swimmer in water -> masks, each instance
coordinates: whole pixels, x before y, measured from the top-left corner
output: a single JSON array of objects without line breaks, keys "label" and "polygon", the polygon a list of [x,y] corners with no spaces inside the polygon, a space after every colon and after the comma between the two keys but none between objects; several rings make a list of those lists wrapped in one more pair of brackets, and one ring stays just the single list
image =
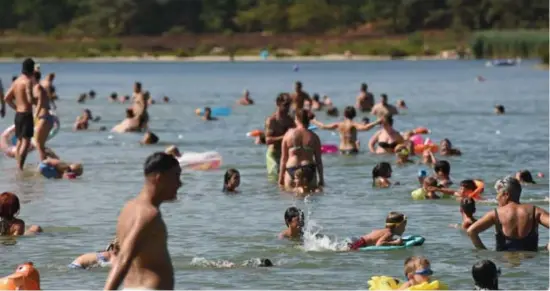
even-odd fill
[{"label": "swimmer in water", "polygon": [[159,139],[157,135],[152,132],[148,131],[144,134],[144,135],[140,143],[144,145],[150,145],[158,143]]},{"label": "swimmer in water", "polygon": [[164,103],[169,103],[170,102],[170,98],[168,96],[164,96],[162,99]]},{"label": "swimmer in water", "polygon": [[424,150],[422,154],[422,159],[421,163],[425,165],[432,166],[437,162],[437,161],[435,157],[431,151],[427,149],[428,150]]},{"label": "swimmer in water", "polygon": [[328,107],[332,107],[333,104],[330,98],[326,95],[324,95],[323,98],[323,105]]},{"label": "swimmer in water", "polygon": [[315,93],[312,98],[311,105],[311,110],[315,111],[319,111],[323,109],[324,105],[325,104],[321,103],[319,94]]},{"label": "swimmer in water", "polygon": [[35,225],[31,226],[28,230],[25,230],[25,222],[22,220],[16,217],[20,210],[20,203],[18,197],[14,194],[10,192],[4,192],[0,194],[0,236],[16,236],[37,234],[42,232],[42,227]]},{"label": "swimmer in water", "polygon": [[54,158],[48,158],[39,163],[38,171],[45,177],[49,179],[51,178],[60,179],[62,178],[73,179],[82,175],[83,173],[83,168],[82,164],[78,163],[74,163],[70,164]]},{"label": "swimmer in water", "polygon": [[396,104],[397,109],[401,109],[405,110],[408,109],[406,104],[404,100],[401,99],[397,101]]},{"label": "swimmer in water", "polygon": [[401,237],[404,232],[406,228],[407,222],[407,218],[404,214],[397,212],[390,212],[386,218],[385,227],[384,229],[380,229],[374,230],[348,245],[350,250],[357,250],[360,248],[370,246],[398,246],[403,244]]},{"label": "swimmer in water", "polygon": [[250,105],[254,105],[254,101],[250,98],[250,93],[248,90],[244,90],[243,96],[239,99],[238,98],[237,104],[245,106]]},{"label": "swimmer in water", "polygon": [[88,97],[91,99],[95,99],[96,95],[96,92],[94,90],[90,90],[88,94]]},{"label": "swimmer in water", "polygon": [[181,154],[179,150],[175,145],[171,145],[165,149],[165,153],[171,155],[177,159],[181,157]]},{"label": "swimmer in water", "polygon": [[440,155],[445,156],[459,156],[461,155],[461,151],[458,149],[452,147],[452,144],[450,140],[446,138],[440,142],[440,149],[439,151]]},{"label": "swimmer in water", "polygon": [[388,116],[397,115],[398,111],[396,107],[390,104],[388,104],[388,96],[385,94],[381,94],[380,101],[380,102],[376,104],[372,107],[371,114],[378,117],[379,118],[383,118],[384,116]]},{"label": "swimmer in water", "polygon": [[86,93],[82,93],[82,95],[81,93],[77,99],[77,103],[85,103],[87,97]]},{"label": "swimmer in water", "polygon": [[117,102],[118,96],[116,92],[114,92],[110,94],[109,98],[109,102],[113,103],[116,102]]},{"label": "swimmer in water", "polygon": [[438,160],[434,165],[434,172],[438,181],[438,186],[441,187],[445,188],[453,184],[453,183],[450,178],[450,175],[451,167],[449,162],[445,160]]},{"label": "swimmer in water", "polygon": [[498,283],[498,278],[501,274],[501,270],[490,260],[483,260],[478,262],[472,266],[472,275],[475,285],[473,290],[499,290]]},{"label": "swimmer in water", "polygon": [[523,170],[516,173],[515,177],[522,185],[531,184],[536,184],[536,183],[533,178],[531,172],[527,170]]},{"label": "swimmer in water", "polygon": [[73,262],[68,265],[69,268],[80,269],[87,269],[96,266],[109,266],[116,257],[120,249],[120,247],[117,239],[115,238],[107,247],[104,251],[89,253],[84,254],[75,259]]},{"label": "swimmer in water", "polygon": [[345,119],[341,122],[338,122],[326,125],[313,119],[311,123],[321,129],[330,130],[338,130],[340,137],[340,142],[339,149],[341,153],[346,155],[357,154],[359,151],[359,145],[357,137],[357,131],[367,131],[371,129],[382,122],[378,120],[372,123],[366,124],[359,123],[352,121],[356,116],[356,111],[354,107],[350,106],[345,108],[344,115]]},{"label": "swimmer in water", "polygon": [[427,171],[425,170],[419,170],[418,175],[417,174],[418,181],[420,185],[421,186],[422,186],[424,181],[427,177]]},{"label": "swimmer in water", "polygon": [[240,175],[239,171],[233,168],[227,170],[224,176],[224,180],[222,192],[235,193],[236,193],[240,192],[236,189],[239,187],[240,183]]},{"label": "swimmer in water", "polygon": [[401,166],[409,164],[414,164],[415,162],[414,161],[410,159],[410,151],[405,144],[401,144],[397,146],[396,146],[395,150],[396,156],[396,164]]},{"label": "swimmer in water", "polygon": [[473,216],[475,214],[476,210],[475,200],[471,198],[465,197],[467,198],[462,198],[460,204],[460,211],[462,219],[462,223],[461,224],[453,225],[450,226],[461,229],[465,231],[474,223],[478,220]]},{"label": "swimmer in water", "polygon": [[427,177],[423,180],[422,187],[426,194],[425,195],[425,199],[440,199],[440,197],[436,194],[437,184],[437,180],[433,177]]},{"label": "swimmer in water", "polygon": [[126,132],[136,132],[141,131],[141,129],[139,125],[139,120],[135,115],[132,108],[127,108],[126,111],[126,118],[121,122],[119,124],[112,128],[111,132],[123,133]]},{"label": "swimmer in water", "polygon": [[404,143],[405,140],[398,131],[393,128],[393,123],[394,121],[392,116],[388,115],[381,118],[382,122],[380,123],[381,129],[374,134],[369,141],[369,149],[372,153],[381,154],[393,154],[395,149],[398,144]]},{"label": "swimmer in water", "polygon": [[505,109],[503,105],[496,105],[494,108],[494,110],[495,114],[500,115],[506,114],[505,113]]},{"label": "swimmer in water", "polygon": [[326,114],[329,116],[333,117],[337,117],[339,116],[339,112],[337,108],[332,106],[332,105],[328,106],[327,105],[327,109]]},{"label": "swimmer in water", "polygon": [[203,120],[208,121],[213,121],[218,120],[217,118],[213,117],[212,116],[212,112],[210,107],[205,107],[204,110],[204,116],[202,118]]},{"label": "swimmer in water", "polygon": [[372,169],[373,187],[386,188],[391,186],[392,184],[389,178],[391,178],[392,173],[392,169],[390,164],[386,162],[380,162]]},{"label": "swimmer in water", "polygon": [[460,186],[458,190],[455,190],[443,187],[439,185],[433,188],[434,191],[440,192],[446,195],[452,195],[456,197],[460,200],[463,198],[471,198],[477,200],[481,200],[481,194],[483,191],[483,189],[479,189],[474,180],[464,180],[460,182]]},{"label": "swimmer in water", "polygon": [[362,112],[370,112],[374,106],[374,102],[375,102],[373,94],[368,91],[368,86],[366,83],[362,83],[360,88],[360,92],[359,94],[356,98],[356,103],[355,108],[356,108]]},{"label": "swimmer in water", "polygon": [[303,235],[303,230],[305,223],[304,213],[298,208],[294,207],[289,207],[285,212],[284,217],[287,228],[279,234],[279,239],[301,239]]},{"label": "swimmer in water", "polygon": [[295,111],[299,110],[304,108],[304,104],[306,100],[311,101],[311,99],[308,93],[304,91],[303,92],[303,87],[302,82],[299,81],[295,82],[295,90],[290,96],[292,103],[291,108]]},{"label": "swimmer in water", "polygon": [[321,188],[319,187],[312,188],[309,186],[309,182],[305,173],[303,169],[299,169],[295,171],[294,182],[294,186],[295,186],[293,190],[297,195],[298,196],[304,196],[310,193],[316,193],[321,192]]},{"label": "swimmer in water", "polygon": [[406,259],[404,265],[404,272],[406,277],[408,281],[401,285],[398,290],[406,290],[412,286],[430,282],[433,271],[431,270],[431,266],[429,260],[424,257],[413,256]]}]

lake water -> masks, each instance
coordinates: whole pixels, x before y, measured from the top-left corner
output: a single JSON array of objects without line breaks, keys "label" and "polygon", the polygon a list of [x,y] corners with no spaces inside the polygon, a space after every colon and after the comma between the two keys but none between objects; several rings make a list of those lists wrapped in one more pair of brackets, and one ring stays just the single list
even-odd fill
[{"label": "lake water", "polygon": [[[476,251],[465,234],[448,226],[461,220],[456,201],[411,201],[410,192],[418,187],[416,175],[421,166],[395,167],[393,180],[402,184],[388,189],[372,189],[371,169],[379,161],[394,161],[393,156],[376,156],[366,153],[353,157],[323,156],[327,188],[324,194],[304,201],[280,192],[266,177],[265,147],[255,145],[244,133],[263,126],[265,117],[273,112],[276,93],[293,90],[293,81],[302,80],[305,91],[329,95],[339,108],[353,104],[361,82],[367,82],[374,95],[387,93],[392,104],[398,99],[405,99],[410,110],[396,118],[395,127],[401,131],[423,125],[433,130],[432,139],[450,138],[464,153],[463,157],[449,159],[454,182],[469,178],[483,178],[487,184],[485,196],[492,199],[496,196],[492,186],[496,179],[522,169],[548,174],[549,110],[548,71],[533,69],[534,62],[525,62],[519,67],[486,68],[481,61],[382,61],[378,62],[300,62],[300,72],[293,72],[291,62],[254,63],[42,63],[42,72],[57,72],[56,87],[61,99],[58,104],[62,130],[49,144],[64,160],[84,162],[84,176],[76,180],[47,180],[37,177],[16,178],[14,159],[0,158],[2,191],[14,191],[23,201],[20,217],[28,224],[39,224],[46,230],[41,236],[18,238],[15,245],[0,245],[0,277],[9,274],[22,262],[33,261],[41,273],[42,289],[101,289],[104,284],[109,268],[98,268],[88,271],[70,270],[65,266],[82,253],[103,249],[113,237],[118,213],[125,202],[137,194],[142,185],[142,166],[146,156],[173,143],[183,151],[218,151],[224,158],[222,169],[209,172],[184,172],[179,201],[161,206],[169,231],[169,248],[175,265],[176,289],[366,289],[370,276],[385,275],[403,278],[403,262],[410,255],[423,255],[430,259],[435,276],[454,289],[472,289],[470,269],[476,261],[489,258],[502,268],[501,287],[507,289],[548,289],[549,259],[547,250],[531,256],[507,255],[492,251]],[[153,146],[139,146],[139,134],[112,135],[107,132],[71,132],[72,122],[85,107],[102,119],[90,128],[111,127],[123,118],[125,105],[107,103],[107,96],[113,91],[129,95],[134,81],[140,81],[153,97],[170,96],[172,103],[153,105],[150,109],[152,130],[160,136],[161,144]],[[409,217],[406,233],[425,236],[424,246],[390,252],[339,252],[334,246],[348,237],[356,237],[383,226],[388,211],[402,211]],[[294,205],[306,210],[309,225],[332,237],[331,241],[307,241],[305,246],[277,239],[277,235],[284,227],[283,214],[286,208]],[[203,106],[231,106],[246,87],[258,105],[235,108],[232,115],[210,123],[201,122],[194,114],[194,109]],[[537,179],[538,185],[524,188],[521,200],[548,208],[548,179]],[[241,194],[228,196],[221,192],[224,171],[232,166],[241,172]],[[270,258],[277,265],[273,268],[223,268],[223,260],[238,263],[260,257]],[[20,64],[0,63],[0,76],[7,87],[10,77],[20,71]],[[76,96],[93,88],[99,96],[85,104],[76,104]],[[491,228],[480,236],[488,247],[494,249],[494,232]],[[324,144],[336,144],[339,138],[326,131],[319,133]],[[478,217],[495,207],[494,202],[478,204]],[[494,116],[494,104],[505,104],[507,115]],[[6,118],[0,121],[0,128],[9,127],[14,117],[10,108]],[[364,152],[372,131],[359,135]],[[541,246],[547,243],[548,230],[540,228]],[[30,169],[39,162],[34,151],[28,161]],[[339,120],[320,113],[318,119],[326,122]],[[488,80],[479,84],[474,80],[479,74]]]}]

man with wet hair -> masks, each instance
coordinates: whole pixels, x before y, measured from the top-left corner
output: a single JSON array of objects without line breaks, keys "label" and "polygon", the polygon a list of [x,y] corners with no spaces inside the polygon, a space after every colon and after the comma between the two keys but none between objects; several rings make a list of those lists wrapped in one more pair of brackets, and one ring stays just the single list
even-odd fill
[{"label": "man with wet hair", "polygon": [[509,176],[498,180],[495,184],[495,189],[497,192],[498,207],[494,210],[487,213],[468,228],[467,232],[476,248],[485,250],[485,246],[479,237],[479,234],[494,225],[496,230],[495,238],[497,251],[530,251],[534,252],[538,251],[538,224],[542,225],[547,228],[549,227],[549,215],[547,211],[534,205],[524,204],[520,204],[520,198],[522,190],[520,182],[514,177]]},{"label": "man with wet hair", "polygon": [[372,108],[374,105],[374,96],[369,92],[368,91],[368,87],[366,83],[362,83],[360,88],[360,92],[356,99],[356,108],[360,110],[362,112],[370,112]]},{"label": "man with wet hair", "polygon": [[35,64],[34,59],[28,58],[22,62],[22,74],[12,83],[10,88],[4,98],[5,102],[16,111],[14,123],[15,125],[15,135],[17,139],[16,150],[16,158],[19,170],[23,170],[24,165],[34,132],[33,104],[34,100],[33,92]]},{"label": "man with wet hair", "polygon": [[144,166],[145,183],[140,193],[126,204],[119,215],[117,226],[116,236],[119,240],[120,250],[105,284],[104,290],[116,290],[124,280],[124,289],[174,290],[174,272],[167,244],[168,233],[159,208],[163,202],[176,200],[178,190],[182,184],[180,179],[181,169],[177,160],[171,155],[161,152],[157,152],[147,157]]}]

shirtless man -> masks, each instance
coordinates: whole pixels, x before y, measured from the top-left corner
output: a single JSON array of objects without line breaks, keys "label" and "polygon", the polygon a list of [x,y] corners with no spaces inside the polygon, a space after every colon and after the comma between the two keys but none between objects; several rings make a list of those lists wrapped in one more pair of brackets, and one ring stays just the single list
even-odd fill
[{"label": "shirtless man", "polygon": [[144,165],[145,183],[139,195],[134,199],[129,201],[122,210],[118,219],[116,235],[119,241],[120,249],[104,287],[105,290],[116,290],[124,280],[124,289],[174,290],[174,272],[167,244],[167,229],[161,215],[160,208],[161,202],[177,200],[177,191],[182,185],[180,178],[181,169],[177,160],[172,156],[162,152],[156,152],[147,158]]},{"label": "shirtless man", "polygon": [[395,106],[392,105],[387,103],[389,97],[385,94],[381,94],[380,102],[373,106],[371,113],[371,114],[376,116],[379,118],[383,118],[384,116],[391,115],[397,115],[398,111]]},{"label": "shirtless man", "polygon": [[134,91],[132,99],[133,101],[133,105],[132,107],[134,115],[139,119],[139,125],[140,129],[147,129],[148,123],[149,118],[147,110],[148,102],[146,95],[142,91],[142,86],[140,82],[136,82],[134,85]]},{"label": "shirtless man", "polygon": [[306,92],[302,90],[302,83],[298,80],[295,84],[295,92],[291,94],[292,104],[292,105],[293,110],[303,109],[305,101],[307,100],[311,102],[311,98],[310,97]]},{"label": "shirtless man", "polygon": [[53,109],[56,109],[56,106],[54,102],[55,98],[54,94],[55,92],[54,85],[53,87],[53,82],[55,78],[55,74],[50,72],[44,80],[40,81],[40,84],[46,92],[47,95],[51,103]]},{"label": "shirtless man", "polygon": [[249,105],[253,105],[254,103],[254,101],[250,98],[250,94],[248,90],[245,90],[243,96],[236,102],[240,105],[245,105],[243,106]]},{"label": "shirtless man", "polygon": [[293,119],[289,115],[290,104],[291,102],[287,94],[282,93],[276,98],[276,104],[277,108],[274,114],[273,114],[266,119],[265,126],[266,143],[268,147],[266,154],[266,163],[268,175],[273,176],[277,176],[279,169],[281,154],[281,144],[286,132],[291,128],[295,126]]},{"label": "shirtless man", "polygon": [[128,108],[127,110],[126,108],[126,118],[112,129],[111,131],[114,132],[121,133],[135,131],[139,131],[140,129],[139,125],[139,121],[135,116],[132,109]]},{"label": "shirtless man", "polygon": [[41,78],[41,74],[39,71],[35,71],[34,74],[35,82],[36,82],[33,88],[33,94],[36,98],[36,107],[34,120],[36,120],[36,147],[41,161],[46,159],[47,157],[45,144],[48,136],[54,124],[54,116],[50,114],[50,99],[44,87],[39,83]]},{"label": "shirtless man", "polygon": [[32,59],[28,58],[22,62],[22,74],[13,82],[4,99],[7,104],[16,111],[14,122],[16,130],[15,131],[15,135],[17,139],[16,150],[16,158],[19,170],[23,170],[24,163],[34,134],[34,124],[32,107],[34,102],[34,98],[32,93],[33,89],[34,77],[33,75],[35,62]]},{"label": "shirtless man", "polygon": [[373,106],[374,106],[374,96],[369,92],[368,91],[368,87],[366,83],[362,83],[361,86],[359,95],[357,96],[356,107],[358,109],[362,112],[369,112],[371,111]]}]

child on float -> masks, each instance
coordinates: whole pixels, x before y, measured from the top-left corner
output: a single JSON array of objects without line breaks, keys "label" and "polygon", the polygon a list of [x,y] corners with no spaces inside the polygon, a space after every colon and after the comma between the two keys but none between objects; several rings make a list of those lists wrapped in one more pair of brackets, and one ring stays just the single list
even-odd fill
[{"label": "child on float", "polygon": [[429,260],[424,257],[420,256],[413,256],[406,259],[404,265],[404,273],[407,281],[399,287],[399,290],[405,290],[413,286],[418,285],[424,283],[430,283],[433,272]]},{"label": "child on float", "polygon": [[407,217],[403,214],[398,212],[390,212],[386,218],[385,227],[384,229],[380,229],[374,230],[348,245],[350,250],[357,250],[360,248],[370,246],[392,246],[404,245],[401,237],[404,232],[406,228],[407,221]]},{"label": "child on float", "polygon": [[238,188],[240,184],[240,175],[239,171],[233,168],[227,170],[224,176],[224,182],[222,191],[224,192],[233,193],[238,193],[237,187]]},{"label": "child on float", "polygon": [[87,269],[94,266],[101,266],[101,267],[110,265],[111,263],[118,253],[120,249],[119,244],[117,238],[112,240],[104,251],[89,253],[84,254],[75,259],[72,263],[67,266],[70,268]]}]

